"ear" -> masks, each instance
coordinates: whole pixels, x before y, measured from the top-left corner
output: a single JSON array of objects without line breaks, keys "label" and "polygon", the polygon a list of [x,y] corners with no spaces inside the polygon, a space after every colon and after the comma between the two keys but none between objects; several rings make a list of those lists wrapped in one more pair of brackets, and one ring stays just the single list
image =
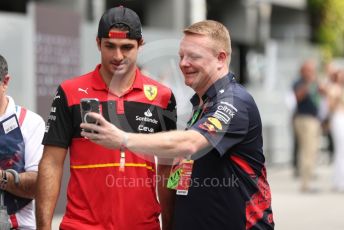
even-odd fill
[{"label": "ear", "polygon": [[139,41],[138,39],[138,47],[142,47],[140,46],[144,45],[144,41],[142,37]]},{"label": "ear", "polygon": [[218,60],[221,62],[225,62],[227,60],[228,56],[226,53],[227,52],[221,51],[218,55]]},{"label": "ear", "polygon": [[98,37],[96,37],[96,41],[98,50],[100,51],[101,45],[101,39]]},{"label": "ear", "polygon": [[3,81],[2,81],[5,88],[7,88],[10,80],[10,76],[8,75],[6,75],[3,79]]},{"label": "ear", "polygon": [[227,65],[228,54],[226,52],[222,51],[220,52],[219,53],[217,57],[218,60],[221,68],[223,65]]}]

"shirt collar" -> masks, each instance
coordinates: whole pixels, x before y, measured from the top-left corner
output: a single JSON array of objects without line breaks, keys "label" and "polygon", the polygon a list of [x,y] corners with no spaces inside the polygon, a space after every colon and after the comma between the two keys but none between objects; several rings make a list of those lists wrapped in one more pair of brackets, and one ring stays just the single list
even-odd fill
[{"label": "shirt collar", "polygon": [[12,97],[8,96],[5,97],[7,97],[9,101],[4,114],[1,117],[0,115],[0,120],[3,120],[10,116],[11,116],[11,115],[16,113],[16,108],[15,103]]},{"label": "shirt collar", "polygon": [[[229,85],[227,84],[234,83],[235,81],[235,75],[232,73],[228,73],[227,75],[219,79],[209,87],[205,93],[202,97],[203,102],[207,100],[208,98],[212,98],[216,96],[217,95],[219,90],[223,89]],[[199,96],[196,94],[194,94],[190,100],[190,101],[194,107],[195,106],[199,105],[200,99],[199,101]]]},{"label": "shirt collar", "polygon": [[[100,70],[101,64],[98,64],[93,72],[92,84],[92,88],[96,90],[104,90],[108,91],[108,87],[105,83],[100,74]],[[131,89],[136,89],[143,90],[142,74],[138,68],[136,68],[135,75],[135,79],[132,85]]]}]

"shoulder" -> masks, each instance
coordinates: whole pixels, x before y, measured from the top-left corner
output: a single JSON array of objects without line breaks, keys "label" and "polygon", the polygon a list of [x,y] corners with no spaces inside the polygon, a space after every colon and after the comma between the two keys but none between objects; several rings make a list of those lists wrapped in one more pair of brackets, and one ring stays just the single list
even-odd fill
[{"label": "shoulder", "polygon": [[91,97],[90,95],[92,90],[95,83],[94,71],[90,72],[80,76],[73,77],[62,82],[57,90],[56,95],[60,96],[65,102],[68,106],[74,105],[79,103],[80,99],[80,98],[87,97]]},{"label": "shoulder", "polygon": [[294,90],[298,88],[299,87],[304,84],[304,81],[302,79],[298,79],[294,81],[292,85],[292,86]]},{"label": "shoulder", "polygon": [[81,87],[82,87],[86,84],[89,84],[89,80],[91,80],[93,76],[93,71],[90,72],[83,75],[77,76],[75,76],[62,82],[60,86],[62,87],[60,88],[66,89],[75,88],[76,86]]},{"label": "shoulder", "polygon": [[150,86],[148,85],[156,86],[158,91],[159,92],[165,94],[171,94],[172,92],[172,90],[168,87],[161,83],[141,73],[142,81],[144,88],[146,84],[146,86]]},{"label": "shoulder", "polygon": [[[210,104],[212,107],[213,105],[212,111],[220,117],[224,117],[222,118],[227,122],[235,117],[239,117],[243,118],[259,113],[258,108],[253,98],[249,92],[241,85],[237,83],[231,83],[221,94],[220,90]],[[240,116],[236,116],[236,114],[240,114]]]},{"label": "shoulder", "polygon": [[224,99],[227,101],[231,101],[234,104],[240,105],[241,104],[249,104],[253,103],[255,104],[254,100],[252,96],[244,86],[238,83],[234,82],[230,83],[226,90],[221,95],[221,91],[218,95],[219,100]]},{"label": "shoulder", "polygon": [[171,89],[155,80],[151,79],[151,78],[141,74],[143,89],[145,95],[150,94],[153,92],[154,95],[155,93],[155,103],[158,103],[161,107],[166,108],[167,108],[169,104],[175,105],[176,103],[174,95]]},{"label": "shoulder", "polygon": [[24,137],[35,135],[36,136],[43,136],[44,134],[45,127],[45,123],[42,117],[36,113],[30,110],[25,108],[18,105],[16,105],[16,115],[20,124],[22,133]]},{"label": "shoulder", "polygon": [[[44,125],[45,123],[42,117],[38,114],[24,107],[17,105],[17,117],[24,116],[24,121],[23,125],[29,123],[35,126],[38,125]],[[23,112],[26,115],[22,115]]]}]

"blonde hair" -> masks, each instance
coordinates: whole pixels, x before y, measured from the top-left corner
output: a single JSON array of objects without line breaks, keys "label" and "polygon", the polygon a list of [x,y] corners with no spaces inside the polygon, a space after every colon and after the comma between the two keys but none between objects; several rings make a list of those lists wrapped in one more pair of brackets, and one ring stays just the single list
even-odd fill
[{"label": "blonde hair", "polygon": [[214,41],[214,47],[216,51],[224,50],[228,55],[230,58],[231,54],[231,42],[229,32],[227,28],[221,23],[213,20],[205,20],[193,24],[184,29],[184,34],[192,34],[203,35],[208,37]]}]

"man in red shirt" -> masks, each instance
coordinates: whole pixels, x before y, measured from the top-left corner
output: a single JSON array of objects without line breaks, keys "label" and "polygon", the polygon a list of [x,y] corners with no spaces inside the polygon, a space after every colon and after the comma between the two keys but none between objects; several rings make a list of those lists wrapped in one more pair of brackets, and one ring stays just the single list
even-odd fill
[{"label": "man in red shirt", "polygon": [[[140,19],[134,11],[124,7],[115,7],[106,11],[100,20],[96,39],[98,48],[101,54],[101,63],[90,73],[63,82],[59,87],[53,102],[43,141],[44,147],[43,158],[39,166],[38,188],[37,195],[37,226],[40,230],[51,229],[51,222],[59,191],[64,161],[68,148],[70,153],[70,168],[71,174],[67,194],[68,201],[65,214],[59,229],[124,230],[144,229],[151,230],[160,230],[159,218],[161,205],[162,212],[162,223],[163,229],[170,229],[174,195],[160,183],[158,187],[160,206],[156,198],[156,182],[168,174],[171,166],[160,165],[156,168],[154,157],[145,157],[126,149],[109,150],[82,137],[80,126],[81,121],[80,106],[80,100],[84,98],[96,98],[100,103],[100,110],[103,116],[110,122],[129,132],[148,133],[176,129],[176,120],[175,99],[170,89],[143,75],[137,67],[136,62],[139,47],[143,44]],[[160,177],[156,178],[156,169]]]}]

